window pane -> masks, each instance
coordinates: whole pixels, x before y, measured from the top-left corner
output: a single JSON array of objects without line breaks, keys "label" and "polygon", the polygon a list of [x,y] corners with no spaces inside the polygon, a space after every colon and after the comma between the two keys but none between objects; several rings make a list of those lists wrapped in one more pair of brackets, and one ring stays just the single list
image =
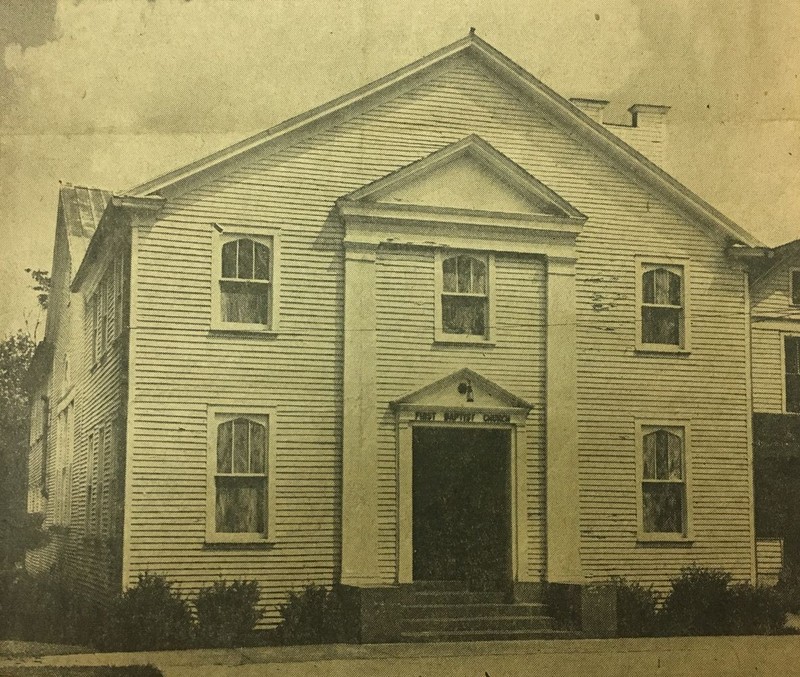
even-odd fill
[{"label": "window pane", "polygon": [[442,322],[443,332],[454,334],[463,334],[483,336],[486,332],[486,298],[456,297],[443,295],[442,300]]},{"label": "window pane", "polygon": [[682,441],[680,437],[672,433],[666,433],[668,450],[668,466],[667,479],[683,479],[683,458]]},{"label": "window pane", "polygon": [[653,433],[645,434],[643,440],[643,461],[644,470],[643,475],[644,479],[656,479],[656,435],[654,431]]},{"label": "window pane", "polygon": [[262,244],[258,243],[254,243],[254,279],[263,280],[269,280],[270,262],[270,252],[269,248]]},{"label": "window pane", "polygon": [[217,472],[222,473],[232,473],[232,452],[233,422],[226,422],[218,425],[217,454]]},{"label": "window pane", "polygon": [[458,278],[458,287],[457,291],[463,293],[468,293],[472,291],[471,277],[472,267],[472,258],[464,256],[458,256],[457,263],[458,268],[457,272]]},{"label": "window pane", "polygon": [[791,301],[793,305],[800,305],[800,271],[792,271],[791,276]]},{"label": "window pane", "polygon": [[233,473],[249,473],[249,420],[242,418],[233,421]]},{"label": "window pane", "polygon": [[648,533],[683,533],[683,484],[655,484],[643,483],[643,523],[644,531]]},{"label": "window pane", "polygon": [[233,278],[237,277],[237,261],[238,241],[232,241],[224,244],[222,248],[222,277],[229,278]]},{"label": "window pane", "polygon": [[788,374],[800,374],[800,339],[796,337],[787,337],[784,339],[785,347],[785,361],[786,359],[785,372]]},{"label": "window pane", "polygon": [[246,239],[242,239],[238,241],[239,245],[238,252],[238,268],[236,277],[240,279],[253,279],[253,253],[254,244],[252,240]]},{"label": "window pane", "polygon": [[263,478],[252,478],[218,477],[216,481],[216,531],[223,533],[265,533],[265,483]]},{"label": "window pane", "polygon": [[666,479],[668,475],[668,465],[669,461],[668,456],[667,432],[663,430],[658,430],[653,433],[656,440],[656,479]]},{"label": "window pane", "polygon": [[644,303],[651,304],[682,306],[681,291],[681,276],[663,268],[658,268],[644,273],[642,280],[642,299]]},{"label": "window pane", "polygon": [[486,294],[486,267],[484,263],[475,259],[472,260],[473,280],[472,292],[475,293]]},{"label": "window pane", "polygon": [[681,309],[675,308],[642,307],[642,343],[680,345],[680,327]]},{"label": "window pane", "polygon": [[254,422],[250,422],[250,472],[255,473],[263,473],[265,469],[266,443],[266,427]]},{"label": "window pane", "polygon": [[443,292],[457,292],[456,262],[457,258],[453,257],[443,261]]},{"label": "window pane", "polygon": [[252,284],[232,282],[221,282],[222,321],[228,322],[269,325],[269,287],[265,284]]}]

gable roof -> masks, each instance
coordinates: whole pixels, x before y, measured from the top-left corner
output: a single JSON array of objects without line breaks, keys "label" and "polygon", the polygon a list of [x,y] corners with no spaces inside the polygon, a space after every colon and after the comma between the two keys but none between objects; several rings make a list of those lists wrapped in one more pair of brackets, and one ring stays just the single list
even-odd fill
[{"label": "gable roof", "polygon": [[208,156],[128,190],[130,196],[150,195],[168,189],[176,190],[180,184],[198,180],[208,172],[219,172],[231,163],[241,162],[253,152],[268,153],[287,146],[299,137],[310,134],[355,115],[360,111],[386,100],[403,87],[410,87],[427,77],[431,77],[454,58],[465,57],[473,59],[521,96],[528,99],[597,151],[603,157],[693,219],[713,229],[729,240],[755,247],[763,246],[761,242],[736,224],[611,132],[476,35],[472,32],[467,36],[361,88]]},{"label": "gable roof", "polygon": [[88,247],[112,194],[110,191],[100,189],[62,184],[59,193],[59,210],[65,226],[73,272],[78,270]]}]

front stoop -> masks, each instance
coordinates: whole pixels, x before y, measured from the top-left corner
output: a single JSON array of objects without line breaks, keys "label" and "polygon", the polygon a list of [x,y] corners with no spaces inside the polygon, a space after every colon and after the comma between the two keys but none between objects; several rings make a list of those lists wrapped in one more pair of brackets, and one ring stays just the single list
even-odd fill
[{"label": "front stoop", "polygon": [[510,602],[504,592],[477,592],[467,590],[461,581],[427,581],[404,586],[400,596],[401,616],[399,625],[401,641],[421,642],[564,638],[575,637],[575,633],[555,629],[553,618],[548,615],[544,603],[540,601]]}]

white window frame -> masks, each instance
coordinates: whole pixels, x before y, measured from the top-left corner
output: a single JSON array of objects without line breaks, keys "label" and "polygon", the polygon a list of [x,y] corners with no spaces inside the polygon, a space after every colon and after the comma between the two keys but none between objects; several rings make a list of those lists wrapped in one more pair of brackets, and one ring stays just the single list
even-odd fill
[{"label": "white window frame", "polygon": [[75,413],[74,400],[70,399],[63,402],[56,415],[56,435],[54,493],[53,523],[58,526],[70,527],[72,519],[72,494],[75,436]]},{"label": "white window frame", "polygon": [[[637,540],[643,542],[679,542],[688,543],[694,541],[693,522],[691,433],[691,423],[687,420],[648,420],[636,420],[636,483],[637,505]],[[684,496],[683,533],[671,532],[646,532],[644,528],[644,505],[643,501],[644,465],[644,435],[660,429],[679,434],[683,444],[683,474]]]},{"label": "white window frame", "polygon": [[[207,477],[206,542],[213,544],[270,544],[275,542],[275,469],[276,411],[275,407],[239,406],[225,406],[209,405],[207,419]],[[219,424],[242,417],[247,418],[267,426],[266,453],[265,465],[266,471],[266,507],[265,532],[260,534],[248,533],[224,533],[216,531],[216,502],[217,428]]]},{"label": "white window frame", "polygon": [[795,274],[799,275],[798,276],[798,283],[800,283],[800,267],[793,267],[788,270],[788,305],[792,307],[796,308],[800,307],[800,304],[794,303],[793,296],[793,288],[794,284],[793,282]]},{"label": "white window frame", "polygon": [[[437,343],[485,345],[493,345],[495,336],[496,279],[495,266],[495,254],[491,252],[455,249],[437,249],[434,256],[435,279],[435,302],[434,306],[435,316],[434,320],[435,324],[434,338]],[[468,256],[481,261],[486,265],[487,285],[486,295],[487,301],[486,333],[482,336],[463,334],[446,333],[443,328],[443,309],[442,298],[444,291],[444,283],[443,264],[445,260],[457,256]]]},{"label": "white window frame", "polygon": [[[267,334],[276,334],[279,327],[280,271],[280,230],[272,228],[232,225],[223,226],[213,223],[212,228],[211,311],[211,330],[245,332]],[[222,248],[225,243],[243,238],[250,239],[269,248],[271,252],[269,290],[269,306],[270,324],[223,322],[221,312],[221,292],[220,287],[222,263]]]},{"label": "white window frame", "polygon": [[[636,297],[635,310],[636,318],[635,325],[636,335],[635,340],[636,350],[642,352],[655,352],[679,354],[688,354],[691,349],[691,306],[690,263],[689,259],[661,257],[637,256],[635,260],[635,287]],[[652,269],[661,267],[668,269],[681,269],[682,315],[682,326],[679,327],[681,340],[679,345],[655,343],[646,343],[642,340],[643,336],[643,274]]]}]

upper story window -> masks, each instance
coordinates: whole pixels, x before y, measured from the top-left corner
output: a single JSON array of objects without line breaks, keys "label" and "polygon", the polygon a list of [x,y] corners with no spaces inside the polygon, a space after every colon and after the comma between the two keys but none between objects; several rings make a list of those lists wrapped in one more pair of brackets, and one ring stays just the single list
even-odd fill
[{"label": "upper story window", "polygon": [[686,472],[685,428],[681,426],[642,426],[641,431],[641,531],[646,535],[659,535],[685,537],[687,533],[688,514]]},{"label": "upper story window", "polygon": [[270,508],[272,493],[269,488],[269,463],[272,455],[270,449],[270,425],[272,417],[268,414],[232,413],[213,412],[210,417],[209,462],[209,506],[207,524],[207,538],[212,541],[242,542],[264,540],[270,532],[269,523],[272,512]]},{"label": "upper story window", "polygon": [[219,235],[215,253],[214,266],[215,270],[213,322],[214,327],[257,331],[272,330],[276,329],[275,314],[275,237],[240,233],[230,233],[226,232]]},{"label": "upper story window", "polygon": [[477,340],[485,343],[490,337],[492,300],[493,255],[461,253],[441,255],[437,263],[437,340],[469,342]]},{"label": "upper story window", "polygon": [[789,413],[800,413],[800,336],[784,336],[784,360],[785,382],[785,411]]},{"label": "upper story window", "polygon": [[639,308],[637,347],[646,350],[688,350],[688,321],[686,309],[686,269],[684,265],[639,262],[637,292]]},{"label": "upper story window", "polygon": [[792,305],[800,306],[800,269],[790,270],[790,301]]}]

